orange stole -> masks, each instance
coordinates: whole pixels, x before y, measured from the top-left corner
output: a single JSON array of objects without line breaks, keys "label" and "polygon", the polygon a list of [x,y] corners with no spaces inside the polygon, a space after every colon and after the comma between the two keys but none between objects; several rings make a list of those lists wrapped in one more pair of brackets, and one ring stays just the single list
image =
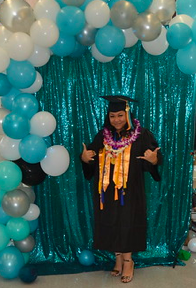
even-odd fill
[{"label": "orange stole", "polygon": [[[130,145],[126,147],[125,148],[122,152],[116,153],[114,166],[113,179],[115,186],[114,200],[118,200],[118,190],[121,188],[126,188],[128,176],[130,157],[131,149],[131,145]],[[110,165],[112,157],[112,154],[104,147],[103,149],[99,151],[99,184],[98,189],[100,197],[100,209],[102,210],[103,209],[102,192],[103,194],[106,190],[109,184],[110,174]]]}]

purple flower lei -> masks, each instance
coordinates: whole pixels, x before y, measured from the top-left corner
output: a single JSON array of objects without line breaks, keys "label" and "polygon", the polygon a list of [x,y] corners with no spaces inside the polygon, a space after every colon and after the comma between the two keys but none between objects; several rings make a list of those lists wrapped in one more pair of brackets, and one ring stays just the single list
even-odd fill
[{"label": "purple flower lei", "polygon": [[111,149],[117,150],[124,147],[128,146],[132,143],[136,141],[141,132],[141,128],[139,120],[135,119],[133,121],[135,125],[135,128],[129,135],[118,140],[114,140],[112,134],[112,132],[106,128],[105,127],[103,131],[104,139],[104,145],[108,145],[113,148]]}]

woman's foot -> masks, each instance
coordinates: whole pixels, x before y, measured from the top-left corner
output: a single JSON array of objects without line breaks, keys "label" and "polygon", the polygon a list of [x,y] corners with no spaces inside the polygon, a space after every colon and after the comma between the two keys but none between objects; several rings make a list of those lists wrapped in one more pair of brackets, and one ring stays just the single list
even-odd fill
[{"label": "woman's foot", "polygon": [[123,283],[127,283],[131,281],[132,281],[134,273],[134,261],[131,259],[123,259],[124,264],[123,265],[123,269],[122,273],[121,280]]},{"label": "woman's foot", "polygon": [[123,262],[122,253],[115,253],[116,258],[116,262],[114,267],[112,271],[111,270],[111,275],[115,277],[120,276],[122,272],[122,268]]}]

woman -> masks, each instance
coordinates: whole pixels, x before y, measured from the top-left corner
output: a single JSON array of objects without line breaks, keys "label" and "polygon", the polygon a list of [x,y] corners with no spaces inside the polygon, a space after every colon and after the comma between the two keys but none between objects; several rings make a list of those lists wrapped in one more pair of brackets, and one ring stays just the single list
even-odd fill
[{"label": "woman", "polygon": [[116,258],[116,262],[113,271],[110,273],[114,276],[122,275],[120,280],[126,284],[133,279],[134,263],[131,256],[133,252],[144,251],[146,248],[146,204],[144,186],[144,172],[149,171],[155,181],[160,181],[160,178],[157,167],[161,162],[161,154],[158,145],[151,132],[146,129],[141,127],[139,121],[130,117],[128,101],[136,101],[124,96],[106,96],[105,99],[109,100],[108,113],[105,120],[104,127],[95,137],[92,143],[87,147],[83,144],[84,148],[81,156],[84,174],[85,178],[89,180],[94,176],[94,218],[95,222],[94,231],[94,248],[104,250],[115,252]]}]

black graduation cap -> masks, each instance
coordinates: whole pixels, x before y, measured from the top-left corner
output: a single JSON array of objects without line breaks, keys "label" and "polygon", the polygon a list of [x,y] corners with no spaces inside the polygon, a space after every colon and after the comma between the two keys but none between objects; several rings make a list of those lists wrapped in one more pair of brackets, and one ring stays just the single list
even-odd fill
[{"label": "black graduation cap", "polygon": [[139,102],[136,100],[123,95],[115,95],[113,96],[101,96],[101,98],[102,98],[109,101],[108,110],[110,112],[126,111],[130,109],[129,106],[128,102]]}]

